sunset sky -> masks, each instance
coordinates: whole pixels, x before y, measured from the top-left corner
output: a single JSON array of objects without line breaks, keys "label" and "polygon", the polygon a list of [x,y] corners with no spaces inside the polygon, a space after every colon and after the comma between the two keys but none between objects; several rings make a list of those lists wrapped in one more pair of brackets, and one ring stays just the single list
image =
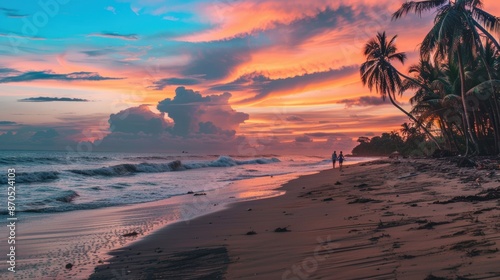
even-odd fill
[{"label": "sunset sky", "polygon": [[[330,153],[332,149],[351,151],[358,136],[371,136],[396,129],[408,119],[388,102],[361,85],[358,66],[363,62],[362,46],[379,31],[386,31],[389,36],[398,35],[397,46],[408,54],[409,60],[406,65],[395,65],[403,72],[417,59],[418,45],[432,24],[433,13],[426,14],[421,17],[410,16],[392,23],[391,14],[405,1],[383,0],[340,1],[336,0],[222,0],[218,1],[198,0],[88,0],[2,1],[0,9],[0,149],[44,149],[77,150],[158,151],[229,152],[247,155],[273,153]],[[486,0],[484,9],[495,15],[500,15],[500,4],[495,0]],[[407,96],[398,99],[408,109]]]}]

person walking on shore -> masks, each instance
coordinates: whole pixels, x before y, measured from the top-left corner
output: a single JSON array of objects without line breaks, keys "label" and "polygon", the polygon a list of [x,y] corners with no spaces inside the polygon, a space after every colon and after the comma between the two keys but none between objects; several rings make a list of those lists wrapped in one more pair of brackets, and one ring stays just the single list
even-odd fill
[{"label": "person walking on shore", "polygon": [[344,159],[345,159],[342,151],[340,151],[340,153],[337,159],[338,159],[339,165],[339,170],[342,171],[342,168]]},{"label": "person walking on shore", "polygon": [[337,160],[337,155],[335,150],[332,155],[332,159],[333,169],[335,169],[336,162]]}]

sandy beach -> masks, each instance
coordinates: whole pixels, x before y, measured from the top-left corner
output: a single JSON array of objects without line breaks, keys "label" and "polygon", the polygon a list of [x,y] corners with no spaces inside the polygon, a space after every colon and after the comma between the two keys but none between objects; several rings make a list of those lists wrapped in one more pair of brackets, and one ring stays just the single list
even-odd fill
[{"label": "sandy beach", "polygon": [[345,167],[343,173],[337,170],[326,170],[316,174],[303,176],[284,185],[285,195],[266,199],[237,203],[227,209],[192,220],[168,226],[127,247],[111,252],[111,258],[98,267],[90,279],[391,279],[500,279],[499,252],[500,233],[499,172],[494,170],[458,167],[447,159],[425,160],[404,159],[400,160],[382,160]]}]

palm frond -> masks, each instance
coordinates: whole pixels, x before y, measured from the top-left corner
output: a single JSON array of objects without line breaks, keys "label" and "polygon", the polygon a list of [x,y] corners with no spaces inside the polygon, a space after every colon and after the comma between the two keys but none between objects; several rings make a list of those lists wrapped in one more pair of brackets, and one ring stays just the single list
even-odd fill
[{"label": "palm frond", "polygon": [[403,64],[404,64],[407,58],[407,55],[405,53],[401,52],[402,53],[395,53],[388,56],[389,60],[391,60],[395,59],[402,63]]},{"label": "palm frond", "polygon": [[482,25],[487,29],[494,32],[498,34],[500,34],[500,18],[494,16],[481,9],[477,7],[472,9],[472,15],[475,20]]},{"label": "palm frond", "polygon": [[443,5],[449,1],[447,0],[427,0],[425,1],[412,1],[404,3],[402,5],[392,16],[392,20],[395,20],[403,17],[410,13],[414,13],[418,15],[419,16],[421,16],[423,12],[426,12],[434,9]]},{"label": "palm frond", "polygon": [[476,7],[480,8],[483,7],[483,3],[482,2],[484,1],[480,0],[469,0],[470,2],[471,7]]},{"label": "palm frond", "polygon": [[435,52],[435,57],[440,60],[444,59],[448,54],[452,54],[456,51],[461,39],[459,35],[464,29],[461,13],[453,9],[448,9],[448,10],[440,12],[436,16],[435,23],[434,25],[424,39],[421,45],[421,56],[428,57],[430,53]]}]

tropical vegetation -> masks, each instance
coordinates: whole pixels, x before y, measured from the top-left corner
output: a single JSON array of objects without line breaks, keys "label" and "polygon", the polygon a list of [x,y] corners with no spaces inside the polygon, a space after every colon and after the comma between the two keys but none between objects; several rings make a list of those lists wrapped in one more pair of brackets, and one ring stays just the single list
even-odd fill
[{"label": "tropical vegetation", "polygon": [[[397,20],[411,13],[418,15],[428,12],[435,12],[433,25],[420,45],[420,61],[409,67],[407,75],[398,70],[392,63],[397,62],[406,63],[406,54],[398,51],[395,42],[397,36],[388,37],[385,32],[380,32],[364,46],[365,61],[360,68],[361,82],[371,90],[375,89],[383,98],[388,97],[393,105],[409,117],[412,123],[405,126],[418,132],[421,139],[433,143],[434,149],[447,150],[464,155],[498,155],[500,151],[500,48],[498,41],[500,30],[500,19],[485,11],[481,0],[426,0],[405,2],[393,15],[393,20]],[[396,97],[405,94],[412,94],[410,98],[412,109],[408,112],[397,103]]]},{"label": "tropical vegetation", "polygon": [[357,141],[359,143],[352,151],[352,155],[357,156],[388,156],[395,153],[401,156],[424,156],[434,151],[432,142],[425,141],[426,135],[419,129],[413,125],[408,123],[404,123],[399,131],[393,131],[389,133],[384,133],[380,136],[375,136],[371,138],[367,137],[359,137]]}]

